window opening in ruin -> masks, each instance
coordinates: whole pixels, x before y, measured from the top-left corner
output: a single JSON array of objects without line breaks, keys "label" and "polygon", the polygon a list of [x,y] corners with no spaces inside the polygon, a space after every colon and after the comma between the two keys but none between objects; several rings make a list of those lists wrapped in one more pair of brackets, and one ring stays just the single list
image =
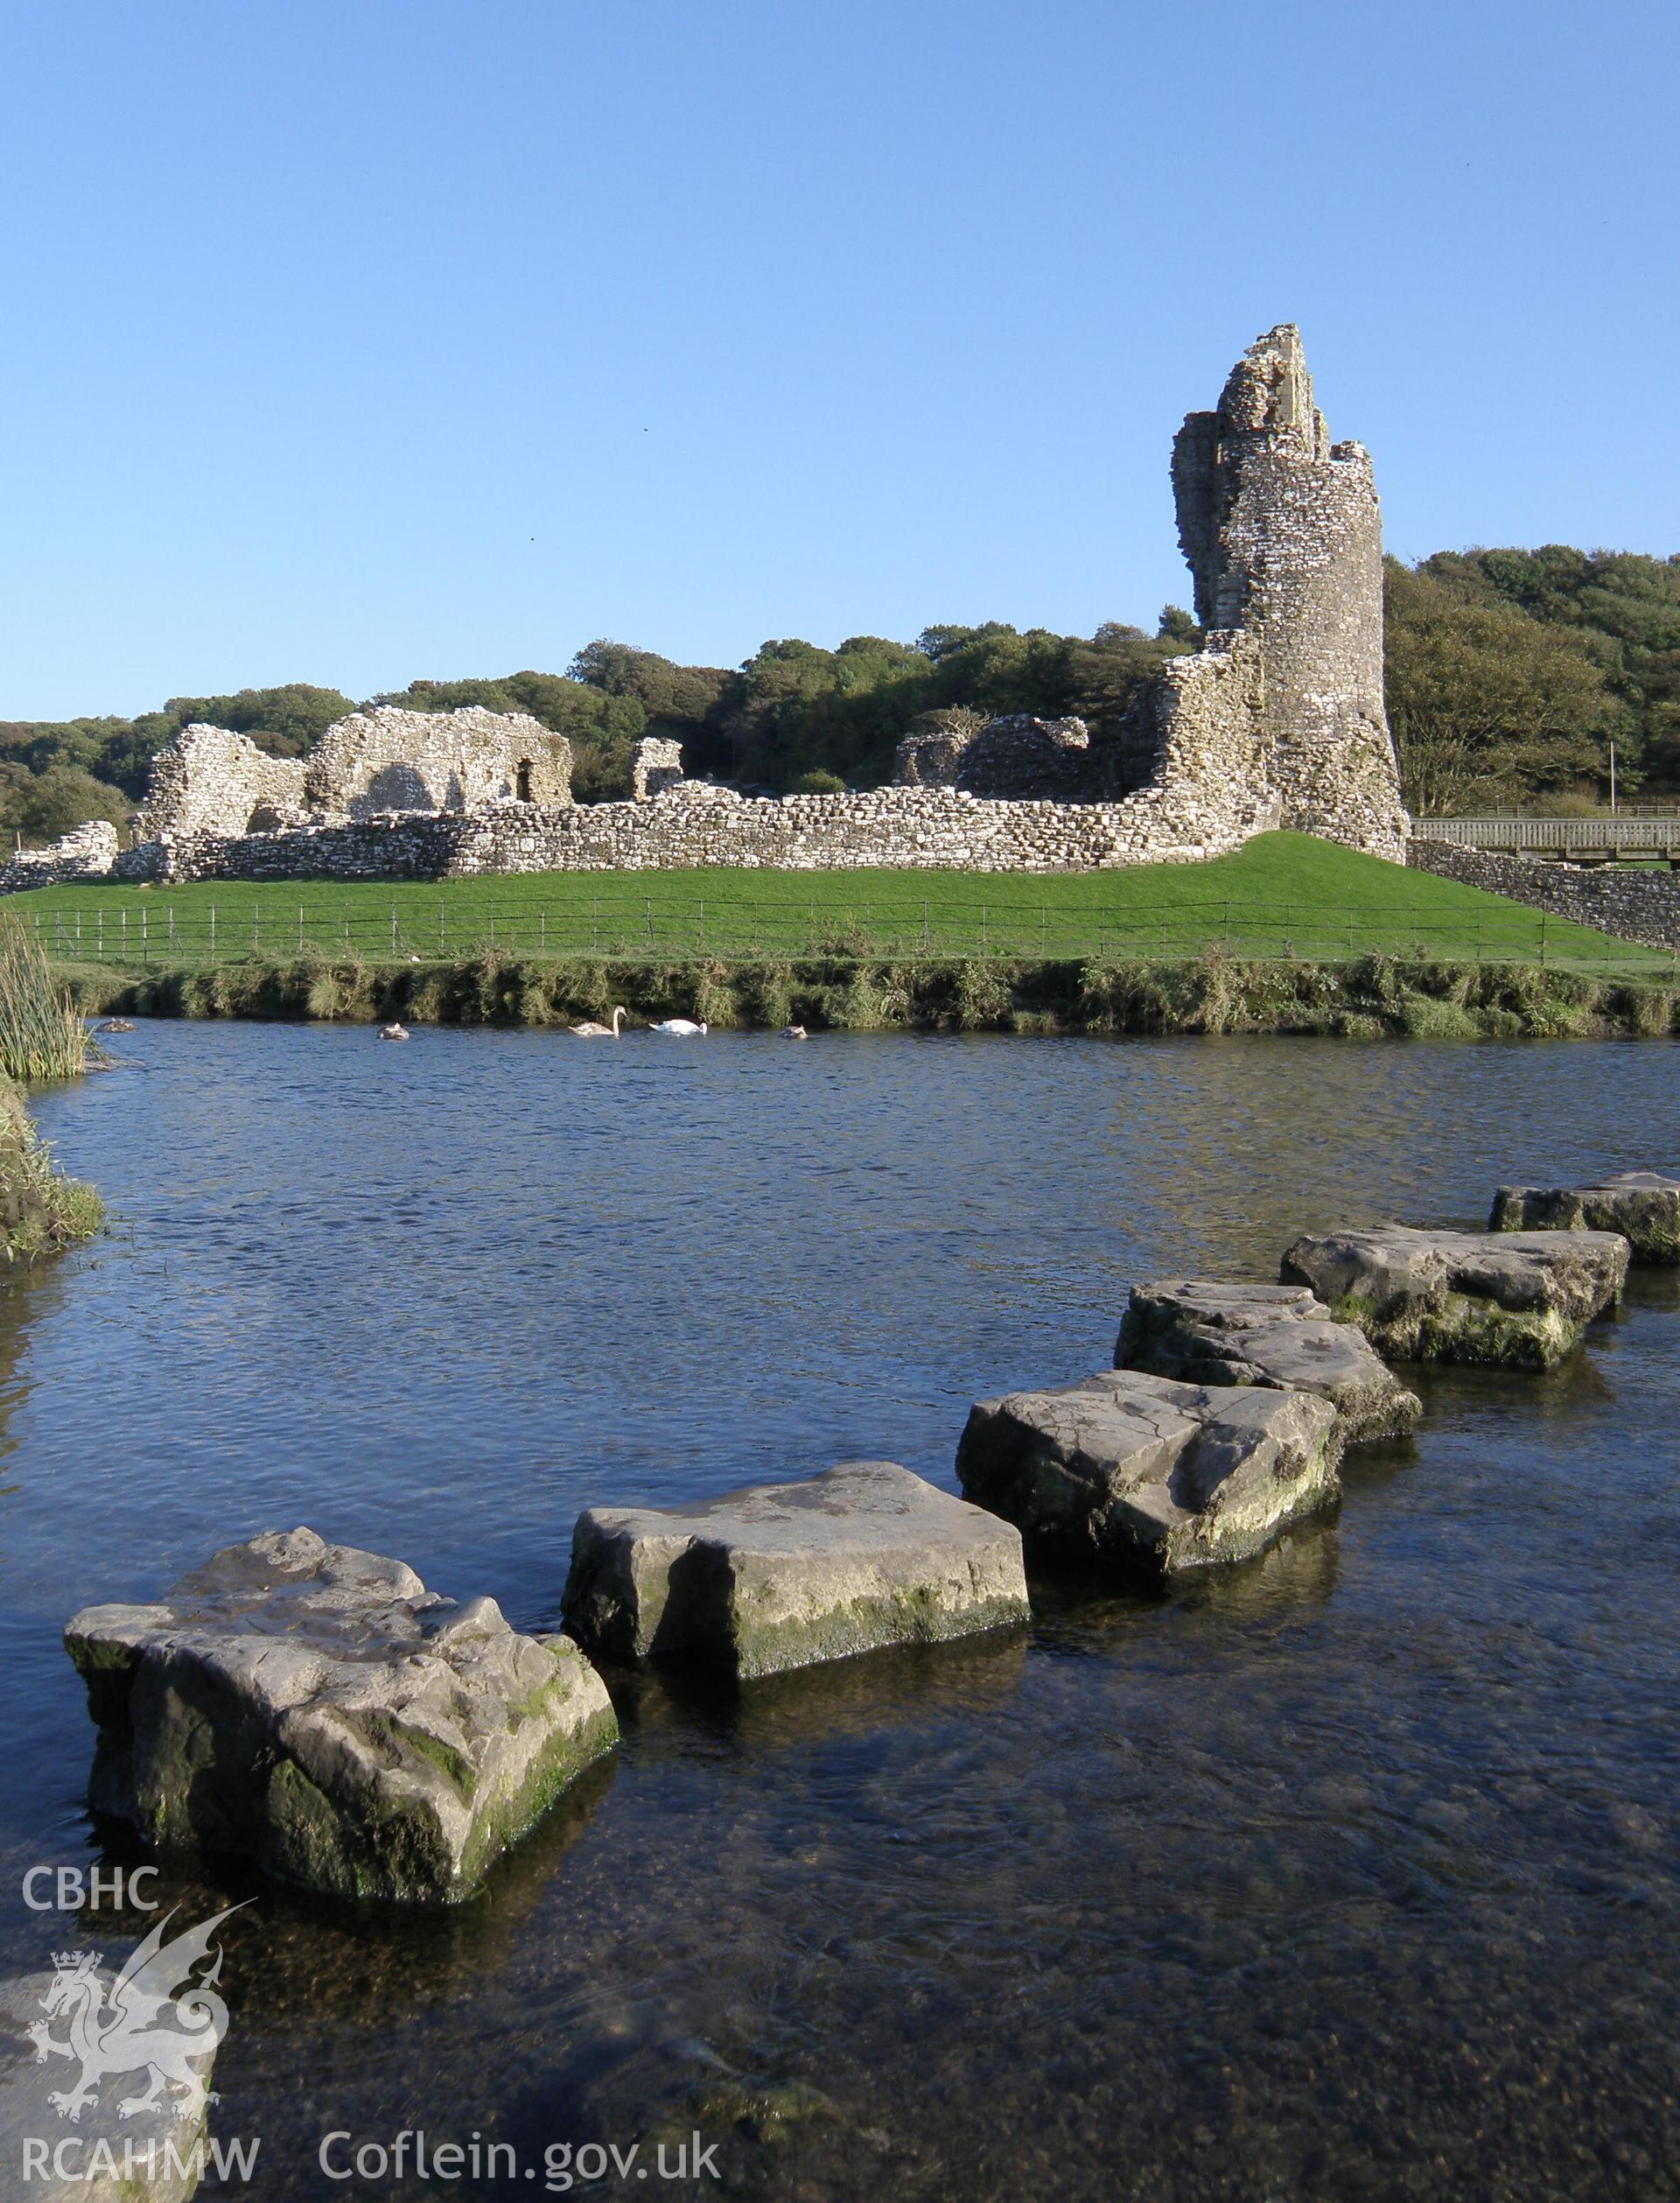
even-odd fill
[{"label": "window opening in ruin", "polygon": [[516,797],[521,803],[530,803],[532,799],[532,765],[530,760],[521,760],[516,766]]}]

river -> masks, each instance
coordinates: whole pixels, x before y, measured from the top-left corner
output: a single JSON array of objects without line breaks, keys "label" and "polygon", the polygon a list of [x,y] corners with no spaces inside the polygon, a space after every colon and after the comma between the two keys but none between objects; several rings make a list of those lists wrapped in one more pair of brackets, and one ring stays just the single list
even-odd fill
[{"label": "river", "polygon": [[[158,1893],[189,1916],[256,1894],[229,1927],[215,2130],[261,2137],[257,2199],[565,2192],[578,2148],[696,2129],[720,2152],[693,2191],[807,2199],[1553,2198],[1671,2193],[1680,2168],[1680,1847],[1674,1725],[1680,1661],[1680,1309],[1672,1273],[1638,1273],[1626,1308],[1550,1377],[1432,1373],[1418,1438],[1352,1456],[1340,1508],[1256,1563],[1161,1598],[1046,1579],[1031,1634],[855,1661],[728,1695],[648,1681],[624,1694],[625,1741],[464,1909],[413,1919],[170,1872]],[[973,1398],[1105,1366],[1130,1280],[1194,1271],[1270,1276],[1296,1230],[1366,1220],[1480,1223],[1495,1182],[1676,1161],[1676,1055],[1667,1043],[1360,1044],[1352,1042],[716,1035],[692,1042],[428,1028],[396,1049],[359,1028],[152,1023],[112,1043],[122,1067],[38,1098],[46,1136],[108,1199],[110,1236],[0,1290],[0,1617],[6,1664],[0,1926],[9,1969],[42,1967],[74,1926],[22,1901],[29,1866],[108,1861],[82,1810],[92,1729],[58,1632],[81,1602],[152,1595],[219,1545],[296,1524],[405,1559],[444,1591],[494,1593],[516,1625],[556,1627],[573,1518],[591,1500],[663,1502],[885,1455],[954,1489],[954,1445]],[[517,2179],[329,2178],[322,2136],[383,2142],[408,2129],[513,2145]],[[675,2192],[644,2160],[594,2192]],[[136,1923],[88,1915],[81,1940],[120,1950]]]}]

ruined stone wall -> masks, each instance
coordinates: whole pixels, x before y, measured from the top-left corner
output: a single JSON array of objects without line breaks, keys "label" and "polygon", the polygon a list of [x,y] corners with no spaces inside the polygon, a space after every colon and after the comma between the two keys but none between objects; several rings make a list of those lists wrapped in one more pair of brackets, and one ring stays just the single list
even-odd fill
[{"label": "ruined stone wall", "polygon": [[349,715],[328,728],[308,761],[270,757],[244,734],[202,725],[192,725],[153,759],[147,797],[134,822],[136,840],[206,833],[226,837],[315,822],[336,822],[392,811],[467,810],[497,803],[530,801],[552,805],[570,802],[570,743],[525,714],[497,714],[476,707],[430,714],[388,706]]},{"label": "ruined stone wall", "polygon": [[496,802],[528,801],[550,805],[570,802],[570,743],[527,714],[499,714],[474,706],[437,714],[383,706],[349,715],[328,728],[307,761],[305,787],[308,810],[326,818],[360,819],[385,812],[416,810],[466,811]]},{"label": "ruined stone wall", "polygon": [[252,828],[297,821],[305,815],[304,761],[270,756],[242,733],[194,722],[152,760],[148,792],[133,824],[136,839],[148,841],[164,831],[242,833]]},{"label": "ruined stone wall", "polygon": [[658,737],[644,737],[636,743],[632,756],[632,796],[634,801],[644,802],[679,783],[682,777],[682,754],[681,744],[674,740]]},{"label": "ruined stone wall", "polygon": [[103,819],[85,823],[45,848],[18,851],[0,869],[0,894],[108,875],[118,857],[118,835],[114,825]]},{"label": "ruined stone wall", "polygon": [[[1256,341],[1232,372],[1215,411],[1189,414],[1175,442],[1172,470],[1181,544],[1194,573],[1197,615],[1208,635],[1204,652],[1166,669],[1175,695],[1163,708],[1167,720],[1205,678],[1218,698],[1196,712],[1223,713],[1235,754],[1257,757],[1281,807],[1280,822],[1394,859],[1403,854],[1406,824],[1383,700],[1381,527],[1369,457],[1357,443],[1330,444],[1294,326],[1284,325]],[[1233,684],[1215,662],[1236,656],[1253,668],[1253,677]]]},{"label": "ruined stone wall", "polygon": [[1587,870],[1564,864],[1497,855],[1457,845],[1416,839],[1408,844],[1407,860],[1410,866],[1475,887],[1630,941],[1661,949],[1680,949],[1680,876],[1667,871],[1621,870],[1607,866]]},{"label": "ruined stone wall", "polygon": [[898,785],[955,787],[981,796],[1004,800],[1044,798],[1063,801],[1094,800],[1113,792],[1096,784],[1088,731],[1082,719],[1071,717],[1051,721],[1024,713],[993,718],[966,737],[945,727],[911,733],[897,746],[893,782]]},{"label": "ruined stone wall", "polygon": [[1264,820],[1228,799],[1176,806],[1147,793],[1112,805],[988,801],[956,789],[892,788],[836,795],[747,799],[704,783],[688,782],[649,802],[547,808],[508,806],[477,814],[416,814],[250,837],[184,835],[123,853],[115,870],[127,879],[448,878],[485,873],[712,866],[800,869],[888,866],[1047,872],[1201,859],[1236,849]]}]

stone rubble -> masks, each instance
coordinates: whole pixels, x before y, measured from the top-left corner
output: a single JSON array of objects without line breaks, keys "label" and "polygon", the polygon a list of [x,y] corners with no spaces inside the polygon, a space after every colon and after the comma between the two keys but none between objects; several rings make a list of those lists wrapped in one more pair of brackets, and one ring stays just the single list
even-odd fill
[{"label": "stone rubble", "polygon": [[1115,1367],[1138,1370],[1203,1386],[1256,1386],[1316,1393],[1336,1408],[1338,1441],[1342,1444],[1406,1434],[1423,1412],[1418,1398],[1401,1386],[1354,1324],[1335,1322],[1329,1308],[1305,1287],[1172,1279],[1133,1287],[1116,1344]]},{"label": "stone rubble", "polygon": [[1309,1286],[1340,1319],[1357,1323],[1379,1352],[1394,1359],[1482,1364],[1536,1370],[1550,1368],[1578,1344],[1588,1323],[1620,1301],[1629,1263],[1628,1239],[1605,1231],[1536,1231],[1490,1234],[1386,1226],[1301,1236],[1284,1253],[1281,1273],[1284,1283]]},{"label": "stone rubble", "polygon": [[1670,1266],[1680,1264],[1680,1177],[1637,1169],[1581,1184],[1544,1188],[1502,1186],[1496,1190],[1489,1227],[1495,1232],[1547,1231],[1616,1232],[1628,1241],[1634,1262]]},{"label": "stone rubble", "polygon": [[66,1625],[66,1647],[85,1680],[99,1738],[89,1794],[95,1809],[128,1820],[160,1855],[189,1859],[221,1851],[247,1855],[278,1880],[343,1898],[455,1901],[470,1895],[495,1856],[518,1838],[584,1768],[613,1746],[619,1729],[604,1685],[569,1638],[516,1635],[489,1597],[458,1603],[432,1592],[402,1562],[325,1541],[302,1527],[221,1550],[153,1603],[89,1606]]},{"label": "stone rubble", "polygon": [[677,1509],[591,1507],[578,1519],[563,1607],[567,1628],[592,1654],[618,1661],[681,1660],[749,1679],[900,1644],[940,1642],[1027,1619],[1028,1608],[1020,1539],[1013,1530],[889,1461],[845,1462],[807,1481],[746,1488]]},{"label": "stone rubble", "polygon": [[1186,1384],[1141,1372],[1103,1372],[1073,1383],[982,1401],[974,1406],[959,1444],[956,1474],[967,1497],[1018,1526],[1030,1546],[1144,1563],[1167,1575],[1257,1555],[1292,1522],[1328,1504],[1339,1491],[1337,1414],[1328,1400],[1305,1392]]}]

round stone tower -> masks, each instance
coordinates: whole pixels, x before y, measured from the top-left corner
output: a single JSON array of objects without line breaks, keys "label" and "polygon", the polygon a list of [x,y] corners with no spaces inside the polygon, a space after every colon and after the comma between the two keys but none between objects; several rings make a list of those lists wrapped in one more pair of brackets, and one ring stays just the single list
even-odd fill
[{"label": "round stone tower", "polygon": [[1190,413],[1174,441],[1172,472],[1180,542],[1194,574],[1196,608],[1210,656],[1248,662],[1256,670],[1247,684],[1227,684],[1259,743],[1263,773],[1279,800],[1281,823],[1393,856],[1402,853],[1406,822],[1384,706],[1381,523],[1368,454],[1357,442],[1330,444],[1294,325],[1282,325],[1255,342],[1232,371],[1215,411]]}]

